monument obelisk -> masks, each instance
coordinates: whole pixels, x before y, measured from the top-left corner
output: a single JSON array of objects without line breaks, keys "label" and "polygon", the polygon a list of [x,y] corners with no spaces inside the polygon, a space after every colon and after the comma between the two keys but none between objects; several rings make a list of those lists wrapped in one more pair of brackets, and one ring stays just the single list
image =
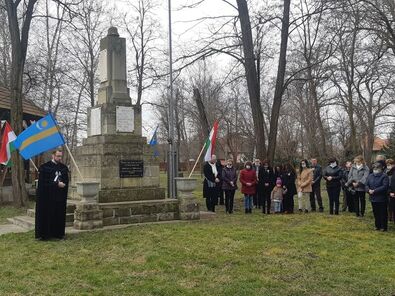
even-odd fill
[{"label": "monument obelisk", "polygon": [[[136,201],[165,200],[165,190],[159,186],[159,164],[154,156],[146,138],[142,136],[142,125],[141,108],[132,104],[127,85],[126,52],[126,43],[125,38],[120,38],[116,27],[111,27],[108,31],[108,35],[101,40],[99,62],[100,84],[96,105],[88,109],[88,137],[83,140],[83,145],[76,148],[75,153],[76,159],[85,181],[95,181],[100,182],[100,188],[98,196],[98,201],[100,205],[107,203],[118,203]],[[72,186],[69,198],[78,200],[78,196],[73,189],[77,181],[81,181],[77,174],[72,175]],[[117,216],[114,211],[113,217]],[[113,210],[117,208],[114,204]]]}]

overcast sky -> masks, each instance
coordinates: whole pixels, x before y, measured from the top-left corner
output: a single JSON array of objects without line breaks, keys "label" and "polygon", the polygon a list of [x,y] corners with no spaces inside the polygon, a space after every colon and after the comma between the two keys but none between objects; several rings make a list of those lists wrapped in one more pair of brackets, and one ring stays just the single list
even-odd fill
[{"label": "overcast sky", "polygon": [[[220,0],[207,0],[193,8],[183,7],[194,3],[198,0],[172,0],[172,26],[173,48],[173,57],[175,58],[180,55],[183,47],[190,42],[195,40],[207,33],[207,29],[208,23],[204,21],[194,21],[206,17],[225,15],[236,15],[237,11],[228,4]],[[148,105],[144,105],[143,112],[143,134],[149,138],[156,126],[156,118]],[[161,30],[167,42],[169,25],[168,22],[169,18],[168,11],[168,0],[161,0],[162,5],[157,10],[157,15],[161,25]],[[122,1],[117,1],[115,5],[123,7]],[[120,31],[121,35],[125,35]],[[169,47],[167,43],[165,47]]]}]

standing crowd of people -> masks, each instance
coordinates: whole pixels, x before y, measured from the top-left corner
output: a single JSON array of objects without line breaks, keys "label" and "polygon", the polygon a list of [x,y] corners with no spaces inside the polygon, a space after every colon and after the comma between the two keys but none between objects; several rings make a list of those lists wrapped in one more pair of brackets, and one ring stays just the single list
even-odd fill
[{"label": "standing crowd of people", "polygon": [[395,161],[391,159],[386,160],[384,156],[378,155],[371,169],[367,166],[362,156],[358,156],[341,166],[336,158],[330,158],[325,166],[321,166],[315,158],[310,160],[304,159],[299,162],[298,172],[290,162],[272,167],[267,160],[262,161],[258,159],[245,162],[244,167],[238,172],[231,159],[227,160],[225,166],[213,155],[210,161],[206,162],[204,166],[204,177],[203,196],[206,200],[207,210],[215,212],[216,205],[225,205],[226,213],[233,214],[235,192],[238,188],[237,181],[241,183],[241,192],[244,196],[244,210],[246,214],[251,214],[254,208],[260,210],[263,214],[278,213],[290,214],[294,213],[294,196],[297,195],[297,206],[300,213],[318,212],[324,212],[324,208],[321,193],[322,178],[325,182],[328,197],[329,215],[339,215],[341,191],[343,192],[342,211],[354,212],[357,217],[364,217],[366,208],[366,196],[368,195],[371,203],[375,220],[375,230],[388,231],[388,220],[395,222]]}]

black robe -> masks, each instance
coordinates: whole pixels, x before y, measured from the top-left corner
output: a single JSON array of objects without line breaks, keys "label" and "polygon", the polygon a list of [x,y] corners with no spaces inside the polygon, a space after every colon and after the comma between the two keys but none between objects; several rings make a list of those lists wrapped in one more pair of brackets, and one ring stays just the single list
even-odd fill
[{"label": "black robe", "polygon": [[[40,166],[39,171],[39,176],[36,200],[35,223],[35,237],[42,239],[58,238],[60,239],[64,237],[65,233],[66,207],[69,178],[69,172],[67,166],[61,163],[56,164],[52,161],[50,161]],[[59,188],[57,183],[61,181],[67,185],[63,188]]]}]

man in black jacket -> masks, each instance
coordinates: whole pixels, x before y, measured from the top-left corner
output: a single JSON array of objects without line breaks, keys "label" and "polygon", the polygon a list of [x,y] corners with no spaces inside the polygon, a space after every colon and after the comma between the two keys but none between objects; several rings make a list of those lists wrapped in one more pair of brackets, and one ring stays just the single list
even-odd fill
[{"label": "man in black jacket", "polygon": [[316,211],[316,198],[319,208],[319,212],[323,212],[324,208],[323,207],[321,193],[321,189],[320,185],[322,177],[322,169],[320,165],[318,163],[316,158],[312,158],[311,161],[312,166],[313,170],[313,176],[312,191],[310,194],[310,198],[311,208],[313,212]]},{"label": "man in black jacket", "polygon": [[60,149],[55,149],[52,154],[52,160],[49,161],[40,166],[36,202],[35,229],[35,238],[39,240],[58,239],[64,239],[65,234],[66,212],[67,197],[69,180],[69,170],[61,161],[63,154]]}]

